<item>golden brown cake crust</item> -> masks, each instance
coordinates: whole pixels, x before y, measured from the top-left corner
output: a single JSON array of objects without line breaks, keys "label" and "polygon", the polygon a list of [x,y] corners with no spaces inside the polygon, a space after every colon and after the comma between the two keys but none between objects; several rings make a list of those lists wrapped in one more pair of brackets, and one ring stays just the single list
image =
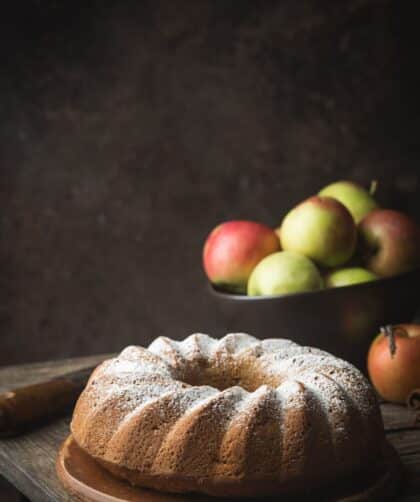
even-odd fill
[{"label": "golden brown cake crust", "polygon": [[317,349],[303,347],[284,339],[259,340],[246,334],[230,334],[218,341],[200,333],[179,342],[160,337],[147,348],[128,347],[118,357],[99,366],[92,375],[76,406],[71,426],[75,441],[89,454],[116,475],[138,485],[173,492],[199,492],[222,496],[240,496],[294,494],[303,488],[315,489],[361,471],[370,469],[370,464],[379,455],[384,443],[384,433],[378,406],[372,390],[358,370],[349,364]]}]

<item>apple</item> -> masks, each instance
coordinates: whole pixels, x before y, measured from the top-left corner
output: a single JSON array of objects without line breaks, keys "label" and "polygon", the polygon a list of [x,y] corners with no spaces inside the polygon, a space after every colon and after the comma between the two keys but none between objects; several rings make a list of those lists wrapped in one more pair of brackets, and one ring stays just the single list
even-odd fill
[{"label": "apple", "polygon": [[370,193],[361,186],[351,181],[340,181],[331,184],[322,189],[319,193],[319,195],[332,197],[345,205],[352,215],[356,223],[357,223],[372,210],[378,207],[378,205]]},{"label": "apple", "polygon": [[355,249],[357,232],[354,220],[350,213],[342,203],[330,197],[313,196],[299,204],[287,214],[277,232],[280,236],[282,248],[288,251],[293,251],[303,254],[320,265],[328,267],[340,266],[350,259]]},{"label": "apple", "polygon": [[349,267],[335,270],[331,272],[326,276],[325,281],[326,285],[328,288],[344,286],[367,282],[374,280],[378,278],[374,273],[366,269],[359,267]]},{"label": "apple", "polygon": [[219,287],[233,292],[246,293],[248,279],[255,266],[266,256],[279,250],[280,246],[279,239],[274,230],[265,225],[250,221],[237,220],[223,223],[217,226],[209,235],[206,240],[203,251],[203,263],[205,271],[210,281]]},{"label": "apple", "polygon": [[404,403],[412,390],[420,387],[420,324],[402,324],[395,326],[390,326],[382,330],[372,343],[368,355],[368,373],[373,385],[382,398],[388,401]]},{"label": "apple", "polygon": [[360,253],[365,266],[380,276],[387,277],[402,273],[420,266],[420,226],[412,219],[403,213],[394,210],[384,209],[376,209],[367,215],[359,224],[359,243]]},{"label": "apple", "polygon": [[270,255],[264,258],[253,270],[248,282],[248,296],[276,295],[302,292],[321,289],[323,285],[321,276],[316,266],[307,258],[299,253],[287,251],[281,251]]}]

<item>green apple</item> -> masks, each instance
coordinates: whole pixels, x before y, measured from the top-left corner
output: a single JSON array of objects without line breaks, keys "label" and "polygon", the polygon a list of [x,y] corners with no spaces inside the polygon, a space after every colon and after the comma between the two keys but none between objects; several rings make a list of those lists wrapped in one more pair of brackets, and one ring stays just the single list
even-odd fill
[{"label": "green apple", "polygon": [[331,197],[341,202],[350,212],[357,223],[372,210],[378,207],[376,202],[370,193],[361,186],[353,182],[347,181],[340,181],[331,184],[322,189],[319,193],[320,196],[326,196]]},{"label": "green apple", "polygon": [[330,197],[313,196],[298,205],[287,214],[277,232],[280,237],[283,250],[297,252],[306,256],[320,265],[327,267],[337,267],[348,261],[352,256],[355,248],[357,235],[356,225],[350,213],[342,203]]},{"label": "green apple", "polygon": [[323,286],[323,280],[317,268],[309,259],[302,255],[294,252],[284,251],[274,253],[266,257],[256,266],[252,272],[248,282],[248,296],[274,295],[287,294],[321,289]]},{"label": "green apple", "polygon": [[328,288],[344,286],[361,283],[372,281],[378,278],[374,273],[366,269],[359,267],[350,267],[346,268],[335,270],[331,272],[326,276],[325,281],[326,285]]}]

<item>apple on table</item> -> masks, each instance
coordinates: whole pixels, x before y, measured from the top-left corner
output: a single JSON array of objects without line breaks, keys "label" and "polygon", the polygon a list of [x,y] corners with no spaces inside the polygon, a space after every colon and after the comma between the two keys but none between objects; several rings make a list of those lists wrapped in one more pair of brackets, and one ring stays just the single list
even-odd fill
[{"label": "apple on table", "polygon": [[381,397],[388,401],[400,403],[405,403],[412,390],[420,388],[420,324],[402,324],[398,325],[385,327],[373,341],[369,350],[367,363],[369,376],[373,385]]}]

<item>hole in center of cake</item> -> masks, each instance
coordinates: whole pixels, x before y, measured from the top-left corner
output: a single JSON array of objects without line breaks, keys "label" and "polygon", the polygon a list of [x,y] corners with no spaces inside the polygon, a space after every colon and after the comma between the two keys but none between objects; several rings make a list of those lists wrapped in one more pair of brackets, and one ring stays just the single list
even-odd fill
[{"label": "hole in center of cake", "polygon": [[187,384],[195,386],[207,385],[216,388],[221,391],[225,390],[231,387],[238,386],[249,392],[253,392],[263,385],[266,385],[273,388],[277,387],[281,382],[277,376],[274,378],[259,371],[255,368],[246,368],[230,367],[227,365],[223,367],[202,367],[187,370],[181,379]]}]

